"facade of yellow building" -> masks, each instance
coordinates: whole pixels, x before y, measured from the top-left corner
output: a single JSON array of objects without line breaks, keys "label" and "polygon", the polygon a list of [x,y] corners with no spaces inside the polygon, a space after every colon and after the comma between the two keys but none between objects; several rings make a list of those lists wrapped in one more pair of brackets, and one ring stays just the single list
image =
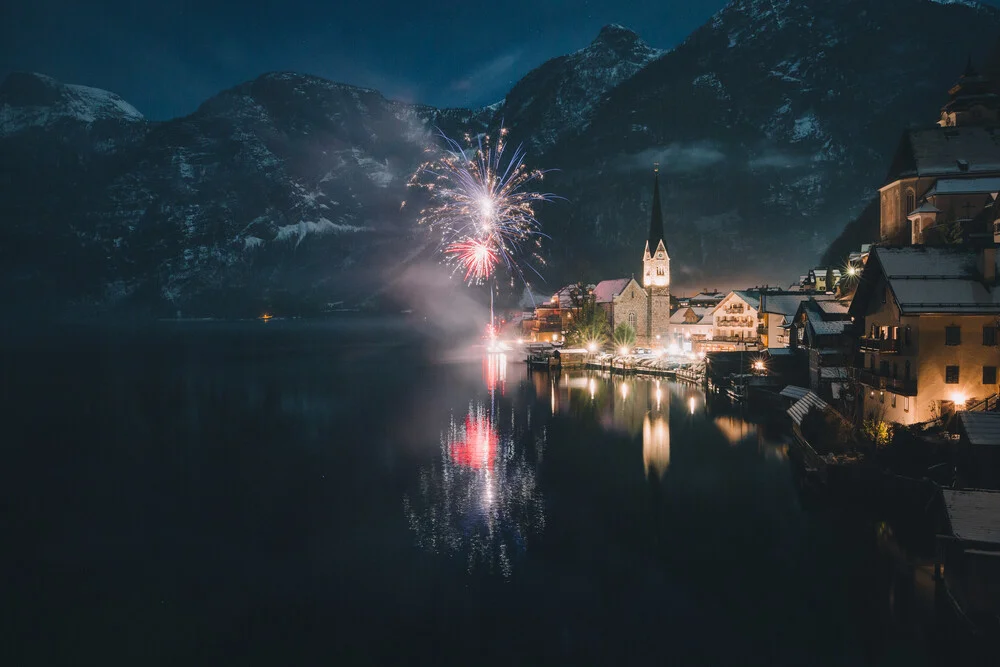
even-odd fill
[{"label": "facade of yellow building", "polygon": [[880,415],[890,421],[905,424],[922,423],[965,408],[997,393],[1000,350],[997,345],[1000,292],[996,284],[996,254],[994,244],[979,249],[967,246],[889,248],[876,246],[870,255],[850,309],[858,330],[865,332],[859,344],[863,363],[855,372],[863,391],[863,413]]}]

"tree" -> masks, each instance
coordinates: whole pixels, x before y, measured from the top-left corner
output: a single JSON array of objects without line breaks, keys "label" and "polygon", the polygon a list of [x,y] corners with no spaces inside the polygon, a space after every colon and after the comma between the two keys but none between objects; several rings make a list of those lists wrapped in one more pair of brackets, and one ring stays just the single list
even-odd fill
[{"label": "tree", "polygon": [[634,346],[636,341],[636,333],[633,327],[626,322],[622,322],[614,328],[613,341],[616,347],[621,348],[630,348]]},{"label": "tree", "polygon": [[596,298],[592,291],[581,284],[577,284],[570,291],[570,297],[573,301],[575,314],[567,332],[567,342],[574,347],[589,347],[593,344],[600,348],[607,342],[610,332],[610,328],[605,311],[596,304]]},{"label": "tree", "polygon": [[924,244],[937,246],[944,245],[954,245],[963,243],[964,239],[964,228],[960,220],[954,220],[950,221],[940,221],[924,230]]}]

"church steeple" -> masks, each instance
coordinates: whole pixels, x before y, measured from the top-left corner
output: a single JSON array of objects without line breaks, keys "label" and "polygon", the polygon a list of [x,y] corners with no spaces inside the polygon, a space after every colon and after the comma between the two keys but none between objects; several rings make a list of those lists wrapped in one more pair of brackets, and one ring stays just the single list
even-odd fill
[{"label": "church steeple", "polygon": [[652,208],[647,245],[647,251],[651,254],[655,253],[660,242],[664,242],[664,247],[666,250],[666,245],[664,237],[664,229],[660,197],[660,192],[658,175],[659,167],[658,162],[654,168],[654,182]]},{"label": "church steeple", "polygon": [[648,287],[668,287],[670,283],[669,264],[669,254],[664,237],[664,229],[658,177],[659,165],[657,164],[654,169],[654,187],[649,231],[643,255],[644,272],[643,277],[643,286]]}]

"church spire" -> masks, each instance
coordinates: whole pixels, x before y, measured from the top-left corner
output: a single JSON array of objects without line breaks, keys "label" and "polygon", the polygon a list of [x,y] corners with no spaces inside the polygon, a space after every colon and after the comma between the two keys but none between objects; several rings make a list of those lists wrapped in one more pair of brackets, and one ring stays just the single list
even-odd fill
[{"label": "church spire", "polygon": [[652,204],[652,210],[649,230],[648,243],[648,249],[651,254],[655,253],[659,243],[663,240],[665,249],[664,229],[660,197],[659,180],[658,176],[659,166],[657,162],[654,167],[654,188]]}]

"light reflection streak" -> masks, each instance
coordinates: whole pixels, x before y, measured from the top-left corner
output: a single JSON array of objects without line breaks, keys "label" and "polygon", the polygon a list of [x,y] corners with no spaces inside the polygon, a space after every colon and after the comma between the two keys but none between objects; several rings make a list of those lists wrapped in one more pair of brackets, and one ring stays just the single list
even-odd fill
[{"label": "light reflection streak", "polygon": [[[500,418],[501,409],[492,394],[490,400],[471,403],[463,419],[452,419],[441,437],[439,456],[420,472],[418,492],[403,496],[404,511],[418,546],[431,552],[464,557],[468,572],[481,568],[511,577],[515,556],[526,549],[543,531],[545,520],[543,499],[536,478],[546,442],[545,431],[536,436],[533,449],[521,445],[525,431],[517,427],[512,408],[510,420]],[[500,424],[511,425],[501,430]]]}]

